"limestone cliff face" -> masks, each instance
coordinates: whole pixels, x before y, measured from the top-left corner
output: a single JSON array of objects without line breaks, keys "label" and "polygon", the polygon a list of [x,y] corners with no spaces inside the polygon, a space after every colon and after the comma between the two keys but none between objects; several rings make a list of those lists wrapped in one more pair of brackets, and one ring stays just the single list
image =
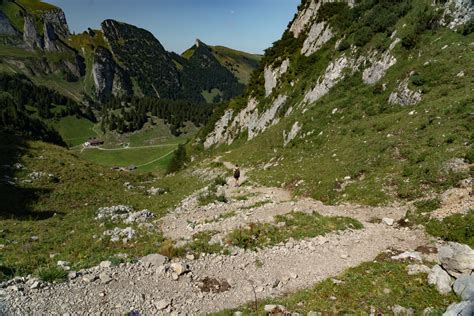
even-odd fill
[{"label": "limestone cliff face", "polygon": [[104,99],[111,96],[122,96],[131,95],[132,91],[130,79],[125,71],[115,62],[111,53],[106,49],[102,47],[98,47],[95,52],[93,60],[92,73],[96,91],[96,96],[100,99]]},{"label": "limestone cliff face", "polygon": [[43,39],[39,34],[34,22],[34,18],[30,15],[26,15],[24,18],[24,23],[23,38],[26,45],[31,49],[43,49],[44,47],[44,43]]}]

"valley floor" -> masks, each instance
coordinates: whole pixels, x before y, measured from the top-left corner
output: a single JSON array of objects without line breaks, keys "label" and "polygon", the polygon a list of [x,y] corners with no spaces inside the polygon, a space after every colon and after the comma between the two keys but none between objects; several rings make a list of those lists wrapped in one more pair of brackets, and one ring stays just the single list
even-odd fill
[{"label": "valley floor", "polygon": [[[257,223],[271,223],[276,216],[298,212],[308,213],[317,212],[325,216],[342,216],[358,220],[364,227],[360,229],[346,229],[299,240],[290,240],[266,247],[258,247],[254,250],[231,247],[228,255],[220,254],[202,254],[198,259],[191,255],[165,263],[160,255],[155,262],[122,263],[113,267],[106,263],[94,268],[80,271],[66,283],[51,285],[39,290],[26,286],[22,292],[9,288],[0,295],[0,313],[8,315],[51,314],[121,314],[134,310],[146,315],[177,313],[193,315],[210,313],[237,307],[245,303],[284,295],[301,289],[310,288],[316,283],[328,278],[335,277],[347,269],[375,259],[382,253],[413,251],[421,246],[436,246],[435,242],[420,229],[399,227],[382,222],[381,218],[390,218],[396,221],[404,217],[407,209],[400,207],[386,207],[370,208],[351,205],[327,206],[310,199],[292,200],[290,192],[277,188],[256,187],[244,177],[242,186],[236,187],[231,178],[227,179],[227,185],[220,188],[229,199],[228,203],[211,203],[207,205],[200,203],[201,190],[184,199],[179,207],[161,219],[161,228],[165,235],[183,247],[193,242],[198,233],[212,232],[212,243],[219,245],[224,243],[225,235],[233,230]],[[428,262],[435,261],[432,254],[422,256]],[[226,163],[226,167],[231,168],[232,164]]]}]

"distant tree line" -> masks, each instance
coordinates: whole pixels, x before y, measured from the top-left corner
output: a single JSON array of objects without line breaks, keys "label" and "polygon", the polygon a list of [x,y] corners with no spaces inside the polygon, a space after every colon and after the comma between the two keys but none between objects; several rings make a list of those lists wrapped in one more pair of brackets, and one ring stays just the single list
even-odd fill
[{"label": "distant tree line", "polygon": [[78,114],[82,114],[80,106],[74,101],[60,94],[55,91],[42,86],[37,86],[29,79],[23,75],[14,75],[0,74],[0,90],[9,94],[19,106],[31,108],[26,110],[30,112],[36,112],[41,119],[59,118],[70,115]]},{"label": "distant tree line", "polygon": [[109,101],[103,104],[101,110],[101,115],[102,119],[101,126],[102,130],[116,131],[120,133],[131,132],[139,130],[147,123],[150,117],[156,117],[164,120],[166,124],[170,124],[171,132],[175,135],[179,135],[181,129],[186,122],[192,122],[197,126],[204,125],[212,114],[215,105],[209,104],[198,104],[185,101],[160,99],[149,97],[138,97],[118,98],[112,97]]},{"label": "distant tree line", "polygon": [[24,105],[19,103],[8,92],[0,92],[0,131],[2,132],[9,133],[53,143],[64,146],[65,144],[60,135],[52,128],[46,124],[40,119],[32,117],[27,111]]}]

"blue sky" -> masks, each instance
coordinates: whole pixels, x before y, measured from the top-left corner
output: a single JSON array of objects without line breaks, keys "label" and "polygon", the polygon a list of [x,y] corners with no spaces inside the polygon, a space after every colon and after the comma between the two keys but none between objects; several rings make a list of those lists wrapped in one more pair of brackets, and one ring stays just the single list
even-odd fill
[{"label": "blue sky", "polygon": [[151,31],[160,41],[166,49],[180,53],[193,45],[196,37],[209,45],[221,45],[253,53],[261,53],[275,41],[279,39],[296,12],[300,0],[49,0],[45,0],[64,9],[72,32],[82,32],[89,27],[98,28],[104,19],[110,18],[129,23]]}]

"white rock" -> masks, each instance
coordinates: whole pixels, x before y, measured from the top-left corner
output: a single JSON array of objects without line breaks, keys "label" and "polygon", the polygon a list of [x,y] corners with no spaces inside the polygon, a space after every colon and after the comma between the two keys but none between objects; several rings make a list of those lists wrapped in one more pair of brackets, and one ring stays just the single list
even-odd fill
[{"label": "white rock", "polygon": [[430,268],[424,265],[416,264],[410,264],[412,265],[408,265],[406,269],[407,269],[408,275],[414,275],[418,274],[423,273],[429,274],[431,270]]},{"label": "white rock", "polygon": [[87,274],[89,275],[86,275],[82,277],[82,281],[86,283],[91,283],[95,281],[96,279],[97,281],[97,276],[91,274]]},{"label": "white rock", "polygon": [[264,311],[267,313],[277,313],[286,312],[286,307],[282,305],[270,304],[264,306]]},{"label": "white rock", "polygon": [[453,242],[449,242],[449,243],[443,246],[439,247],[438,252],[438,258],[442,266],[452,275],[456,277],[462,274],[467,274],[474,270],[474,250],[469,247],[469,246]]},{"label": "white rock", "polygon": [[156,308],[161,311],[162,310],[166,309],[167,307],[171,305],[171,302],[168,300],[163,299],[159,301],[155,304],[155,306]]},{"label": "white rock", "polygon": [[472,316],[474,312],[474,302],[472,301],[464,301],[460,303],[454,303],[449,306],[443,316]]},{"label": "white rock", "polygon": [[396,256],[392,256],[391,259],[396,260],[413,260],[417,261],[422,262],[422,258],[421,253],[417,252],[409,252],[407,251]]},{"label": "white rock", "polygon": [[99,280],[100,278],[101,283],[106,284],[110,283],[112,280],[111,276],[107,273],[104,272],[99,275]]},{"label": "white rock", "polygon": [[453,286],[453,288],[456,294],[462,298],[463,300],[467,301],[469,300],[474,301],[474,275],[461,275],[455,282]]},{"label": "white rock", "polygon": [[394,219],[390,218],[383,218],[382,221],[382,223],[388,226],[393,226],[394,222]]},{"label": "white rock", "polygon": [[436,287],[441,294],[447,294],[451,292],[452,280],[450,275],[438,265],[435,265],[431,270],[428,276],[428,283],[436,286]]},{"label": "white rock", "polygon": [[170,268],[179,276],[183,274],[187,271],[187,266],[181,263],[171,263]]},{"label": "white rock", "polygon": [[404,315],[402,316],[414,315],[414,312],[412,308],[408,309],[399,305],[396,305],[392,307],[392,311],[394,314],[395,315]]},{"label": "white rock", "polygon": [[112,266],[112,262],[110,261],[103,261],[99,264],[100,268],[110,268]]}]

